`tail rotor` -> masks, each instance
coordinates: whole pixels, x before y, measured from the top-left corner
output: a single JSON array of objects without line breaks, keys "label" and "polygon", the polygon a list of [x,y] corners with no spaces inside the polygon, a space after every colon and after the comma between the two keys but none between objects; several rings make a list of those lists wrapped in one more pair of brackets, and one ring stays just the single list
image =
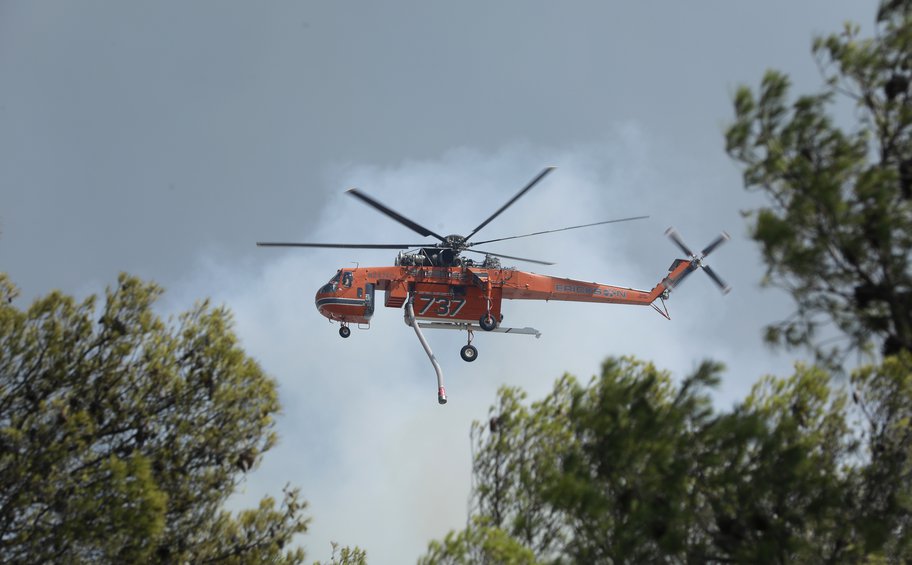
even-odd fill
[{"label": "tail rotor", "polygon": [[729,293],[732,288],[707,265],[703,264],[703,260],[714,250],[723,243],[730,239],[730,236],[724,231],[698,254],[693,252],[684,242],[676,230],[670,227],[665,234],[689,257],[690,268],[671,285],[676,286],[682,282],[688,275],[697,269],[703,269],[713,282],[719,287],[723,294]]}]

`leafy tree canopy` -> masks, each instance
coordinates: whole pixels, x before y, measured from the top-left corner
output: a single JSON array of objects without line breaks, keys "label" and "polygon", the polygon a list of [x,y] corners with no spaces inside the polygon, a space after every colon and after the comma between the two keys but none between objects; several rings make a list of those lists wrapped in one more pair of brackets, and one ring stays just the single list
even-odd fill
[{"label": "leafy tree canopy", "polygon": [[58,291],[36,301],[24,312],[9,301],[17,292],[4,274],[0,277],[0,440],[0,560],[14,562],[146,562],[301,563],[303,550],[290,548],[293,536],[306,530],[305,505],[295,489],[285,488],[281,503],[267,497],[255,508],[233,514],[223,509],[225,501],[276,440],[273,417],[280,410],[274,383],[238,345],[229,311],[201,302],[175,320],[164,321],[151,310],[162,289],[123,274],[98,309],[94,296],[80,303]]},{"label": "leafy tree canopy", "polygon": [[[789,291],[798,306],[791,317],[767,328],[767,338],[771,343],[810,347],[822,359],[828,359],[838,366],[847,352],[878,347],[885,355],[912,350],[912,100],[909,85],[912,74],[912,1],[894,0],[882,4],[877,16],[877,32],[873,38],[860,38],[858,25],[847,24],[842,32],[815,39],[812,49],[826,81],[822,92],[790,98],[790,79],[780,71],[768,70],[756,92],[745,86],[738,89],[734,100],[735,121],[726,132],[727,152],[744,166],[744,186],[767,195],[768,205],[750,212],[752,237],[759,243],[767,266],[766,282]],[[836,109],[851,106],[852,123],[841,127],[834,117]]]},{"label": "leafy tree canopy", "polygon": [[[745,400],[726,412],[715,412],[707,389],[717,384],[720,366],[707,362],[676,386],[666,373],[635,359],[607,360],[599,377],[584,385],[565,375],[546,398],[527,405],[522,390],[503,388],[487,422],[473,424],[474,466],[472,526],[431,544],[423,564],[497,563],[792,562],[850,562],[911,559],[909,461],[912,432],[912,356],[904,354],[877,368],[867,368],[855,374],[857,405],[832,386],[829,372],[801,365],[789,379],[763,378]],[[850,425],[860,417],[865,425]]]}]

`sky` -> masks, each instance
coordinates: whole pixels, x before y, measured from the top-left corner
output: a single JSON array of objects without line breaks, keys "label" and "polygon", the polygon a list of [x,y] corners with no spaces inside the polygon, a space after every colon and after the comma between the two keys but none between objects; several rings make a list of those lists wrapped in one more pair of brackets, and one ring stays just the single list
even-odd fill
[{"label": "sky", "polygon": [[[300,540],[311,560],[329,558],[331,541],[366,548],[371,564],[413,562],[431,541],[465,525],[470,479],[469,423],[485,417],[500,385],[519,386],[540,399],[564,371],[587,381],[607,356],[637,355],[682,377],[708,357],[729,367],[715,396],[719,409],[731,407],[764,373],[787,375],[800,353],[773,352],[761,343],[762,327],[790,313],[789,297],[759,285],[764,269],[741,212],[763,204],[761,196],[744,191],[739,168],[724,152],[724,129],[733,116],[731,99],[739,84],[756,85],[768,67],[789,72],[797,93],[817,90],[823,81],[810,52],[813,36],[837,31],[850,19],[871,30],[876,3],[835,0],[745,2],[421,1],[132,2],[0,1],[0,266],[21,288],[20,306],[56,288],[81,297],[102,292],[122,270],[156,281],[169,290],[159,305],[162,315],[179,312],[206,296],[232,309],[242,345],[278,383],[283,412],[278,419],[279,442],[230,503],[243,508],[291,483],[310,501],[311,529]],[[733,238],[706,261],[734,288],[723,297],[707,277],[694,274],[669,299],[670,322],[648,308],[517,301],[504,303],[505,325],[536,327],[543,336],[476,335],[479,359],[470,365],[459,358],[462,332],[426,332],[445,374],[450,403],[437,406],[435,373],[401,311],[378,307],[371,328],[346,340],[313,308],[313,293],[341,267],[392,264],[395,251],[260,249],[255,241],[411,242],[415,234],[343,193],[355,186],[436,232],[467,234],[547,165],[558,169],[478,234],[488,239],[636,215],[649,219],[493,244],[491,251],[554,261],[553,267],[515,263],[518,269],[649,290],[680,253],[662,234],[673,224],[692,248],[700,248],[725,229]]]}]

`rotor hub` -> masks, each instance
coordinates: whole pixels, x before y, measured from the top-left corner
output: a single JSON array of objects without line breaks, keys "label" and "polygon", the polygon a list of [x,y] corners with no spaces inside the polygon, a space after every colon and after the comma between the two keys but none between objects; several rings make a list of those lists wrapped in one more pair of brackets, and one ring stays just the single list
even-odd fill
[{"label": "rotor hub", "polygon": [[447,246],[455,250],[462,250],[467,248],[466,238],[460,235],[453,234],[445,237],[443,243]]}]

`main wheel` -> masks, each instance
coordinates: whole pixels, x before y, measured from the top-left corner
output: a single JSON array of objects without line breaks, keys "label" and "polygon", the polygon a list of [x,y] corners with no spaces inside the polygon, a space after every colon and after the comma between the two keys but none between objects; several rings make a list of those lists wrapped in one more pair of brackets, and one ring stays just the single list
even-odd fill
[{"label": "main wheel", "polygon": [[490,314],[485,314],[480,318],[479,323],[481,328],[486,331],[491,331],[495,329],[497,325],[495,319]]},{"label": "main wheel", "polygon": [[339,333],[342,338],[348,338],[351,334],[351,329],[347,326],[341,326],[339,330]]},{"label": "main wheel", "polygon": [[477,349],[471,345],[467,345],[461,348],[460,354],[463,360],[467,362],[472,362],[476,359],[478,354]]}]

